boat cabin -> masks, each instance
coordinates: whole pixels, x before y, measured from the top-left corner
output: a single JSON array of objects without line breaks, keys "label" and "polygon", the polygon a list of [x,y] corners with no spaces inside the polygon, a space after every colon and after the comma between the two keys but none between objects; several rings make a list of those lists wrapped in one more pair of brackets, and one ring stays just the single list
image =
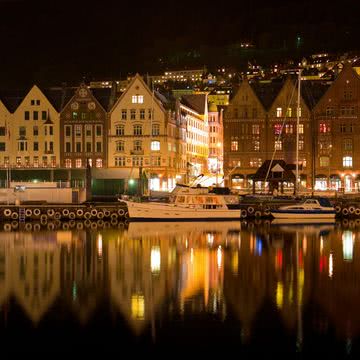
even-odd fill
[{"label": "boat cabin", "polygon": [[175,199],[175,205],[182,205],[196,208],[194,207],[205,209],[220,209],[227,208],[224,198],[221,196],[212,195],[210,194],[188,195],[182,194],[184,195],[177,195]]}]

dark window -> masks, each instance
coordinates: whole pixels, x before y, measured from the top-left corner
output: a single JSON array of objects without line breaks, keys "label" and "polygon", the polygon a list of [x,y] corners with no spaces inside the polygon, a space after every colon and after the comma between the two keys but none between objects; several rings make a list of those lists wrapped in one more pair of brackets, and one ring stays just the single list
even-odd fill
[{"label": "dark window", "polygon": [[101,125],[97,126],[96,127],[96,136],[101,136],[102,134],[102,129]]},{"label": "dark window", "polygon": [[91,152],[92,150],[92,144],[89,142],[87,142],[86,145],[86,152]]},{"label": "dark window", "polygon": [[80,142],[76,142],[76,152],[81,152],[81,143]]},{"label": "dark window", "polygon": [[65,129],[65,134],[67,137],[71,136],[71,127],[70,126],[66,126]]},{"label": "dark window", "polygon": [[40,100],[36,100],[36,105],[40,105]]},{"label": "dark window", "polygon": [[66,142],[65,145],[65,152],[71,152],[71,143],[70,142]]},{"label": "dark window", "polygon": [[38,126],[34,126],[33,129],[33,134],[34,136],[38,136]]},{"label": "dark window", "polygon": [[34,142],[33,145],[33,151],[39,151],[39,143],[38,142]]},{"label": "dark window", "polygon": [[96,152],[101,152],[102,150],[102,143],[100,142],[96,142]]},{"label": "dark window", "polygon": [[38,111],[34,111],[33,114],[33,120],[38,120]]},{"label": "dark window", "polygon": [[29,111],[25,111],[25,120],[29,120],[30,118],[30,112]]},{"label": "dark window", "polygon": [[49,129],[49,135],[53,135],[53,126],[50,126]]},{"label": "dark window", "polygon": [[6,144],[4,142],[0,142],[0,151],[6,151]]},{"label": "dark window", "polygon": [[6,127],[0,127],[0,136],[5,136],[6,129],[4,128]]},{"label": "dark window", "polygon": [[46,111],[42,111],[42,120],[47,120],[47,112]]}]

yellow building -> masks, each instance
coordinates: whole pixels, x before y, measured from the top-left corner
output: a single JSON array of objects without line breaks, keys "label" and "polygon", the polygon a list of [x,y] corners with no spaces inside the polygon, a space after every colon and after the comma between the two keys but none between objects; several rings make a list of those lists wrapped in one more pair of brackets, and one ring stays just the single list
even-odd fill
[{"label": "yellow building", "polygon": [[181,154],[183,150],[181,134],[179,133],[175,114],[166,98],[157,92],[152,92],[138,73],[132,80],[126,90],[119,98],[112,108],[109,114],[110,121],[109,128],[108,151],[108,166],[112,173],[113,178],[121,178],[126,180],[130,186],[134,179],[144,174],[148,180],[148,190],[171,190],[175,185],[177,180],[182,178],[186,171],[186,164],[181,161]]},{"label": "yellow building", "polygon": [[11,117],[11,125],[8,130],[9,149],[4,157],[4,163],[16,168],[51,168],[58,167],[60,162],[60,127],[59,114],[52,104],[38,87],[35,84],[16,107]]}]

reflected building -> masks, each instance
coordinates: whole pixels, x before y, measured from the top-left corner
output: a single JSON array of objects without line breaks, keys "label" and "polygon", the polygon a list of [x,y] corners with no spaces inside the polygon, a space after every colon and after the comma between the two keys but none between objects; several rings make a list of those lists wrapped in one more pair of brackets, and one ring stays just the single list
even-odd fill
[{"label": "reflected building", "polygon": [[109,277],[111,293],[111,297],[117,308],[127,321],[133,332],[138,335],[150,324],[153,331],[155,327],[155,316],[161,307],[165,307],[165,302],[171,295],[176,280],[174,275],[176,267],[177,259],[175,244],[172,237],[161,233],[161,230],[159,234],[143,232],[131,233],[125,232],[114,236],[109,241]]},{"label": "reflected building", "polygon": [[51,233],[33,233],[13,232],[2,236],[2,243],[0,251],[0,260],[1,264],[0,279],[0,298],[2,303],[12,295],[24,310],[33,323],[38,323],[42,317],[53,303],[58,295],[60,290],[60,278],[59,274],[60,262],[60,248]]},{"label": "reflected building", "polygon": [[[104,298],[108,287],[107,276],[107,248],[103,238],[102,232],[98,232],[86,230],[77,232],[66,232],[68,236],[67,242],[67,246],[62,247],[61,256],[61,283],[62,295],[66,300],[74,313],[79,319],[83,323],[87,322],[91,315],[99,304]],[[62,240],[66,243],[66,238]]]}]

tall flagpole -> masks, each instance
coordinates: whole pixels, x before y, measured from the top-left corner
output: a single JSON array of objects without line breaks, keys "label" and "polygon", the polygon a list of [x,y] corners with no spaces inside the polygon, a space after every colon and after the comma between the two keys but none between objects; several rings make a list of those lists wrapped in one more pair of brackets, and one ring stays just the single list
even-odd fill
[{"label": "tall flagpole", "polygon": [[299,128],[300,108],[300,91],[301,73],[301,69],[299,69],[298,76],[298,84],[297,103],[297,116],[296,135],[296,171],[295,190],[295,194],[296,196],[298,192],[299,176]]}]

